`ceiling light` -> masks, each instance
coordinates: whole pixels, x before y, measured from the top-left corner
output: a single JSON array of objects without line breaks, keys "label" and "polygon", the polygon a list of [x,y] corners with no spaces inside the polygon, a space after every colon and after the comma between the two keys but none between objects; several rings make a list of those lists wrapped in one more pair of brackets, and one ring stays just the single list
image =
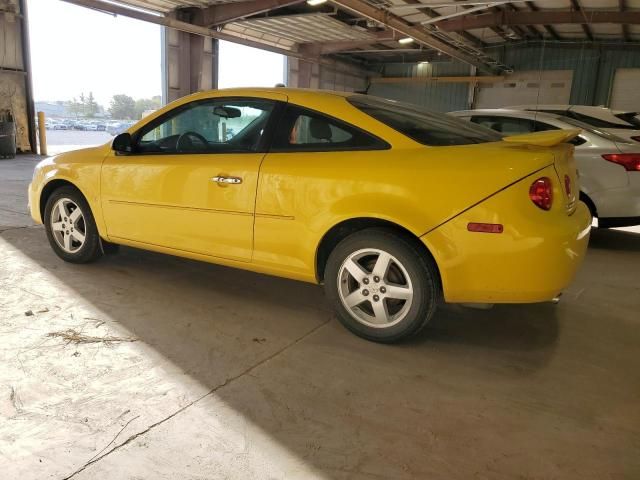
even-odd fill
[{"label": "ceiling light", "polygon": [[427,65],[431,62],[427,61],[422,61],[418,63],[421,65]]},{"label": "ceiling light", "polygon": [[327,0],[307,0],[307,4],[311,6],[316,6],[321,4],[326,3]]},{"label": "ceiling light", "polygon": [[[409,37],[405,37],[400,39],[397,41],[401,44],[408,44],[413,42],[414,40],[413,38]],[[312,1],[314,0],[310,0]]]}]

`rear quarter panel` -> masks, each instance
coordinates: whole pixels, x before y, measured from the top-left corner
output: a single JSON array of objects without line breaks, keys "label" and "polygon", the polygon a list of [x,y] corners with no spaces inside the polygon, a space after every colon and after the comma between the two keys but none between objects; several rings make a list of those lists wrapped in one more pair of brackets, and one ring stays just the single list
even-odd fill
[{"label": "rear quarter panel", "polygon": [[396,148],[378,151],[269,153],[262,164],[257,195],[253,261],[276,269],[280,274],[315,282],[315,261],[317,249],[324,235],[334,226],[346,220],[357,218],[378,218],[398,224],[419,237],[506,186],[531,173],[553,163],[553,156],[548,149],[534,149],[501,143],[448,147],[428,147]]}]

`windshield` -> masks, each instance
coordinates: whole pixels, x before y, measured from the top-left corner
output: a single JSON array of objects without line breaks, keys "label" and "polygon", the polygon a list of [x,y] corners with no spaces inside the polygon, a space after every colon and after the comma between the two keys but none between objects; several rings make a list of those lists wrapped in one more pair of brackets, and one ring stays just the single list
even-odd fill
[{"label": "windshield", "polygon": [[443,113],[433,112],[410,104],[364,95],[354,95],[347,98],[350,103],[360,110],[397,131],[424,145],[435,146],[448,146],[474,144],[500,141],[502,137],[499,133]]}]

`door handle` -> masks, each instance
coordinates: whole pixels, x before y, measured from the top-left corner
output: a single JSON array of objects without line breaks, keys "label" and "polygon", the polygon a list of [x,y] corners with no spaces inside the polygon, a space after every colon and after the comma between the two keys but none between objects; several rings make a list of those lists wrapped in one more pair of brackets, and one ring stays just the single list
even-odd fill
[{"label": "door handle", "polygon": [[216,176],[211,178],[212,181],[221,184],[240,184],[242,183],[242,179],[238,177]]}]

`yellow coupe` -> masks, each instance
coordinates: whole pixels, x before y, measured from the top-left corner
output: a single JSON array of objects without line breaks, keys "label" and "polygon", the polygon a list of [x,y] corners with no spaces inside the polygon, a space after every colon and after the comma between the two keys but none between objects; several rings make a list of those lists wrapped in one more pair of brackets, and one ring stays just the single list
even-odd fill
[{"label": "yellow coupe", "polygon": [[77,263],[92,261],[121,244],[324,285],[325,291],[344,325],[358,335],[373,341],[393,342],[419,331],[430,320],[439,301],[463,303],[526,303],[552,300],[570,283],[586,252],[591,220],[588,210],[576,197],[579,190],[570,140],[578,131],[551,131],[504,138],[492,131],[446,115],[428,112],[415,106],[359,94],[278,88],[221,90],[198,93],[181,99],[145,118],[107,145],[66,153],[43,161],[37,166],[29,190],[31,215],[45,226],[51,247],[64,260]]}]

